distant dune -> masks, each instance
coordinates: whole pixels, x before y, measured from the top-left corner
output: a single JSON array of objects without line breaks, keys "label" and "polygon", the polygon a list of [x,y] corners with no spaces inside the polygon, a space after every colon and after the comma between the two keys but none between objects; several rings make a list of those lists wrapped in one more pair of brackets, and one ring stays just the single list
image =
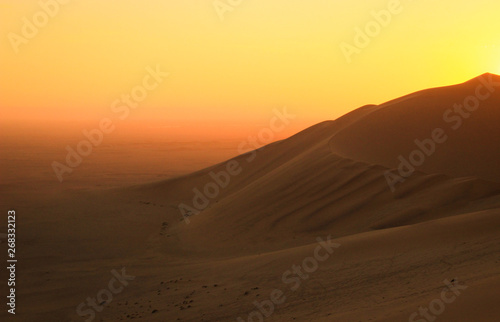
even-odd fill
[{"label": "distant dune", "polygon": [[[500,76],[486,74],[459,85],[424,90],[380,105],[366,105],[336,120],[320,123],[291,137],[197,172],[165,181],[119,189],[68,194],[42,202],[29,201],[17,210],[30,216],[23,225],[23,246],[26,280],[20,290],[20,321],[82,321],[89,316],[77,316],[76,307],[108,284],[111,269],[127,268],[136,278],[95,316],[97,321],[139,320],[154,321],[261,321],[324,321],[427,321],[418,308],[426,308],[436,321],[499,321],[500,307],[496,304],[500,293],[500,126]],[[318,254],[318,248],[326,258],[303,277],[286,273],[295,265],[302,265]],[[265,307],[276,288],[282,292],[280,304]],[[329,235],[336,247],[331,253],[318,239],[325,241]],[[442,300],[442,290],[452,284],[447,301]],[[401,166],[401,157],[410,164]],[[184,217],[187,208],[194,210]]]}]

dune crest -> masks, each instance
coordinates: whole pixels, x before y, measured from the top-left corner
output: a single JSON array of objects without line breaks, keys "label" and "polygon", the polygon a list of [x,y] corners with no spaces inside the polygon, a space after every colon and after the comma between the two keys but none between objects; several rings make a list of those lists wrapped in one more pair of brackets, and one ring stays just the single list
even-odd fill
[{"label": "dune crest", "polygon": [[500,167],[497,166],[500,159],[500,108],[500,76],[487,73],[461,84],[421,91],[381,105],[373,112],[333,136],[330,142],[330,147],[334,153],[357,160],[381,165],[391,168],[399,166],[398,156],[408,157],[412,151],[419,148],[415,142],[430,139],[434,130],[441,129],[447,138],[445,143],[437,144],[431,156],[426,156],[425,161],[418,169],[429,174],[446,174],[454,177],[473,176],[492,181],[500,182]]}]

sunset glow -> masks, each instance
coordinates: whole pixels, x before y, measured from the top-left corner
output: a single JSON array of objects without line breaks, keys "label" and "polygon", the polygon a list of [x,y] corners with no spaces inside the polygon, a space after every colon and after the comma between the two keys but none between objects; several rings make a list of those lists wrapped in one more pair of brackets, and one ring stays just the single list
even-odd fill
[{"label": "sunset glow", "polygon": [[[141,124],[150,123],[177,128],[180,132],[204,128],[231,136],[231,127],[254,126],[267,122],[274,108],[286,106],[298,116],[294,131],[323,120],[332,119],[364,104],[377,103],[424,88],[462,82],[485,72],[499,72],[500,41],[498,37],[500,3],[488,1],[376,1],[364,2],[286,1],[247,0],[224,12],[222,21],[212,1],[68,1],[44,24],[43,18],[34,38],[21,42],[11,35],[23,36],[26,20],[31,21],[42,9],[38,1],[5,1],[1,3],[1,32],[5,35],[0,45],[2,54],[0,88],[2,121],[93,122],[110,115],[112,102],[141,82],[146,66],[158,66],[171,75],[132,112],[127,122]],[[357,28],[363,29],[375,19],[374,14],[390,6],[398,6],[399,10],[360,53],[353,54],[349,64],[341,49],[341,43],[353,44]]]}]

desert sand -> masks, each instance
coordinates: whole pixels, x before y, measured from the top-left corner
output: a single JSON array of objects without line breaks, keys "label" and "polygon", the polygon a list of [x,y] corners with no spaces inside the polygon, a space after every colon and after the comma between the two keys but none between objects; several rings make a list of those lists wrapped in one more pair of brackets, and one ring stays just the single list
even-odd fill
[{"label": "desert sand", "polygon": [[[367,105],[333,121],[322,122],[286,139],[193,173],[166,180],[114,189],[74,190],[56,194],[45,192],[42,185],[29,195],[15,187],[3,187],[2,211],[15,205],[18,227],[17,313],[14,318],[2,310],[0,316],[3,321],[116,321],[258,321],[269,312],[268,321],[452,321],[500,321],[500,268],[500,95],[499,76],[486,74],[462,84],[425,90],[379,105]],[[423,152],[423,161],[408,177],[391,188],[387,180],[387,171],[398,174],[399,156],[407,158],[418,148],[414,140],[427,141],[437,128],[441,142]],[[213,177],[228,172],[228,163],[233,166],[229,181],[198,213],[185,218],[179,209],[180,203],[193,207],[194,188],[203,191],[207,184],[217,184]],[[114,271],[123,269],[132,277],[121,290],[99,304],[94,315],[77,313],[78,306],[108,287]],[[454,104],[463,104],[470,95],[480,103],[473,111],[453,112]],[[275,289],[280,290],[279,303],[259,311],[254,303],[270,303]],[[321,247],[318,254],[318,237],[325,241],[329,235],[335,248]],[[447,281],[458,288],[447,292],[448,303],[441,299]],[[311,265],[299,274],[287,274],[294,266]],[[420,308],[430,307],[431,320],[418,313]],[[492,90],[486,88],[485,82],[493,81]],[[323,261],[306,259],[321,255]],[[7,279],[6,271],[2,270],[2,281]],[[4,220],[0,226],[6,231]]]}]

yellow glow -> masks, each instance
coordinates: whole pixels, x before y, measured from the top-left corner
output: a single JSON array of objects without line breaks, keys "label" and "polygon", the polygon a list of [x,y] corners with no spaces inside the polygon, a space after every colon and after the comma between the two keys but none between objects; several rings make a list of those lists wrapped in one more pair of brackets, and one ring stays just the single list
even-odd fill
[{"label": "yellow glow", "polygon": [[401,1],[402,12],[392,16],[391,20],[348,65],[340,47],[341,42],[353,43],[356,26],[361,28],[374,19],[370,12],[386,9],[390,1],[336,1],[244,0],[220,20],[212,1],[185,0],[181,1],[150,0],[146,1],[118,0],[69,1],[41,28],[36,36],[19,46],[19,53],[15,54],[8,37],[9,33],[21,34],[24,16],[30,19],[40,10],[39,1],[3,0],[0,4],[1,51],[0,78],[1,115],[3,120],[47,119],[52,120],[75,119],[97,120],[110,114],[110,103],[142,81],[145,67],[158,65],[171,73],[168,79],[149,95],[131,114],[128,121],[155,121],[171,125],[190,123],[265,123],[273,113],[271,109],[286,106],[297,116],[297,124],[311,124],[337,117],[364,104],[379,103],[419,89],[462,82],[485,72],[500,73],[499,58],[500,2],[483,0],[471,1],[441,0]]}]

